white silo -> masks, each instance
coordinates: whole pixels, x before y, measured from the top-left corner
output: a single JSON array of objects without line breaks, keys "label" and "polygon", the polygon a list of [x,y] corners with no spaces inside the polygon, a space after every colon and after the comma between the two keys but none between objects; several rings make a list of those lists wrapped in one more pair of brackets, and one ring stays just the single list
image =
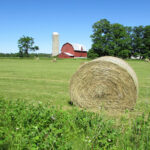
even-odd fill
[{"label": "white silo", "polygon": [[53,32],[52,37],[52,56],[57,56],[59,53],[59,34],[57,32]]}]

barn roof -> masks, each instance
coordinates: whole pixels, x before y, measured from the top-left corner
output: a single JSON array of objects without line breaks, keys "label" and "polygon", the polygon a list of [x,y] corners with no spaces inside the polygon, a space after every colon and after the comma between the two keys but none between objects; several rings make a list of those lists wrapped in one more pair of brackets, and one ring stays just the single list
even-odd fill
[{"label": "barn roof", "polygon": [[87,51],[85,46],[81,44],[76,44],[78,43],[74,44],[70,43],[73,47],[75,51]]}]

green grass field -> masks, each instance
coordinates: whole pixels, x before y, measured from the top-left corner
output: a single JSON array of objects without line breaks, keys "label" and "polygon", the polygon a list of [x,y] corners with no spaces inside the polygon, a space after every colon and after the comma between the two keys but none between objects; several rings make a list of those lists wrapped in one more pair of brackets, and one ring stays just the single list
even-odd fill
[{"label": "green grass field", "polygon": [[[61,105],[64,107],[69,107],[68,102],[70,100],[69,93],[69,81],[71,77],[80,65],[82,63],[88,60],[84,60],[76,59],[78,60],[70,59],[58,60],[56,63],[50,61],[52,60],[46,59],[37,60],[31,59],[0,59],[0,96],[11,100],[16,99],[20,99],[28,101],[32,103],[40,102],[49,102],[53,105]],[[133,61],[129,60],[128,63],[132,66],[136,73],[138,77],[139,81],[139,96],[136,107],[140,110],[140,109],[144,110],[148,108],[150,104],[150,63],[142,61]]]},{"label": "green grass field", "polygon": [[52,61],[47,59],[42,60],[26,59],[1,59],[0,62],[0,95],[8,99],[22,99],[35,103],[39,101],[43,102],[47,102],[47,101],[55,105],[60,104],[67,106],[69,104],[67,104],[69,100],[69,80],[80,64],[82,62],[86,60],[59,60],[55,63],[51,62]]},{"label": "green grass field", "polygon": [[[14,150],[20,150],[24,149],[29,150],[55,149],[74,150],[90,150],[92,149],[97,150],[101,149],[104,150],[108,149],[115,150],[149,150],[150,144],[149,142],[150,138],[150,63],[134,60],[127,60],[127,61],[135,71],[138,77],[139,83],[139,96],[134,110],[116,114],[112,112],[110,114],[104,111],[104,110],[99,113],[95,113],[84,111],[73,106],[69,105],[70,98],[69,95],[69,80],[73,74],[82,63],[89,60],[83,59],[71,59],[57,60],[57,62],[53,62],[48,59],[42,59],[38,60],[34,59],[0,58],[0,134],[0,150],[5,150],[9,149]],[[55,106],[57,107],[50,107]]]}]

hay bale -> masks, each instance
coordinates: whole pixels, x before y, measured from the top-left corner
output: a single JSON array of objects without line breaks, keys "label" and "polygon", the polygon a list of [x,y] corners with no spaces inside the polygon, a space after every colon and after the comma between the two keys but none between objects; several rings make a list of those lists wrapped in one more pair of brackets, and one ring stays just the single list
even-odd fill
[{"label": "hay bale", "polygon": [[150,62],[150,61],[147,57],[145,60],[145,62]]},{"label": "hay bale", "polygon": [[36,60],[39,60],[39,57],[38,56],[34,56],[35,61]]},{"label": "hay bale", "polygon": [[52,62],[56,62],[57,60],[58,59],[54,58],[50,61]]},{"label": "hay bale", "polygon": [[132,109],[135,105],[138,94],[138,81],[135,73],[131,67],[124,61],[121,59],[114,57],[108,56],[104,56],[106,57],[101,57],[85,64],[80,67],[77,71],[72,77],[70,83],[70,94],[71,100],[74,104],[84,108],[90,108],[95,110],[99,110],[103,108],[110,110],[115,109],[115,110],[119,110]]},{"label": "hay bale", "polygon": [[36,57],[36,60],[39,60],[39,57]]}]

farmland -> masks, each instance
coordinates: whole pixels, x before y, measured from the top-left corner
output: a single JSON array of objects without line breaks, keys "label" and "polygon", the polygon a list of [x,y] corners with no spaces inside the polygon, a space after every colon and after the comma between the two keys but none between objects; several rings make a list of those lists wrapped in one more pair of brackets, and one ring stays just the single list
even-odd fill
[{"label": "farmland", "polygon": [[67,103],[69,100],[69,80],[79,65],[83,60],[60,60],[55,63],[52,63],[51,60],[39,60],[27,59],[23,60],[9,59],[1,59],[0,64],[0,84],[0,90],[1,96],[3,96],[7,98],[12,100],[15,99],[23,99],[27,101],[35,103],[40,101],[43,102],[47,102],[47,101],[55,105],[59,104],[60,105],[66,105],[67,107]]},{"label": "farmland", "polygon": [[[4,149],[48,149],[99,149],[100,147],[103,149],[136,149],[137,147],[140,149],[144,149],[148,148],[148,141],[150,137],[150,92],[150,63],[134,60],[127,60],[127,61],[135,71],[139,80],[139,96],[134,110],[130,111],[125,111],[125,113],[119,113],[117,119],[112,111],[110,115],[106,111],[95,113],[83,111],[74,106],[69,105],[70,98],[69,95],[69,80],[73,74],[81,64],[88,60],[82,59],[71,59],[57,60],[57,62],[53,62],[48,59],[42,59],[38,60],[34,59],[22,59],[0,58],[0,94],[1,104],[0,104],[2,120],[0,134],[2,141],[0,146]],[[10,119],[10,114],[14,114],[16,122]],[[28,122],[31,118],[28,117],[31,116],[35,119],[30,122]],[[80,148],[74,145],[81,143]],[[30,135],[29,131],[33,131],[33,135]],[[21,131],[16,131],[16,129],[21,128]],[[122,143],[118,142],[122,137]],[[26,126],[24,121],[23,116],[26,120]],[[119,125],[120,129],[116,129]],[[52,120],[49,120],[50,115]],[[6,114],[3,117],[2,114]],[[65,134],[64,136],[60,134]]]}]

